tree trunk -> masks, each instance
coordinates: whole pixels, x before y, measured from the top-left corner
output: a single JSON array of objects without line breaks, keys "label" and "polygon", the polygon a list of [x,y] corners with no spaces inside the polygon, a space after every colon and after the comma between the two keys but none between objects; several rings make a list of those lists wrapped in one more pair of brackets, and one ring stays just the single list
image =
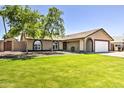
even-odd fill
[{"label": "tree trunk", "polygon": [[7,35],[7,31],[5,23],[5,19],[6,18],[2,17],[4,27],[5,33],[5,35]]},{"label": "tree trunk", "polygon": [[26,54],[28,54],[28,49],[27,45],[28,47],[26,36],[25,32],[23,32],[21,33],[22,37],[22,39],[23,37],[25,42],[26,40]]}]

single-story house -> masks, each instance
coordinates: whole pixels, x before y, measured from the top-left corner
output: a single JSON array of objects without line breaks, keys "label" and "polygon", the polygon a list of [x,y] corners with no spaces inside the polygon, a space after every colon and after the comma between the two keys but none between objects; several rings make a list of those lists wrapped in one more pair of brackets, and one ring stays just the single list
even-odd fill
[{"label": "single-story house", "polygon": [[98,28],[100,29],[94,29],[89,31],[77,33],[69,35],[64,36],[66,37],[60,38],[54,38],[53,42],[52,40],[48,38],[40,39],[34,39],[25,35],[23,35],[20,37],[20,41],[17,40],[13,38],[11,38],[0,41],[0,51],[27,51],[25,50],[34,51],[43,51],[48,50],[46,51],[53,49],[54,51],[59,50],[63,51],[78,52],[109,52],[111,50],[111,46],[110,41],[113,41],[113,38],[102,28]]},{"label": "single-story house", "polygon": [[114,41],[111,41],[111,46],[113,51],[124,51],[124,36],[114,36],[113,39],[114,37]]}]

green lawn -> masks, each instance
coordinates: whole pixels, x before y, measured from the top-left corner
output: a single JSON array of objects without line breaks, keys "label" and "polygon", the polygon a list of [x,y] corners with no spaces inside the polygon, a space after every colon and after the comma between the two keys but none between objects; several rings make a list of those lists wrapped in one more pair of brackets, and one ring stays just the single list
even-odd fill
[{"label": "green lawn", "polygon": [[1,59],[0,62],[0,87],[32,87],[61,87],[59,88],[65,87],[63,88],[72,87],[124,87],[124,59],[122,58],[120,58],[105,56],[94,54],[78,54],[76,55],[70,55],[56,56],[37,58],[35,58],[23,60]]}]

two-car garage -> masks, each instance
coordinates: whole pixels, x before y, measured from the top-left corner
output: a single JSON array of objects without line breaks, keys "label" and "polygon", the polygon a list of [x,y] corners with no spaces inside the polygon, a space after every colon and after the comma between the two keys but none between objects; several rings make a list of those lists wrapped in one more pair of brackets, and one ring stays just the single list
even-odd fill
[{"label": "two-car garage", "polygon": [[110,50],[111,46],[110,41],[114,40],[113,39],[104,29],[99,29],[101,30],[98,30],[89,34],[85,39],[86,48],[86,52],[90,53],[89,52],[95,53],[94,52],[96,53],[103,52],[109,52],[111,49]]},{"label": "two-car garage", "polygon": [[86,42],[86,52],[89,52],[87,53],[92,52],[96,52],[94,53],[103,52],[109,52],[109,41],[107,40],[98,40],[94,39],[94,41],[92,38],[88,38]]}]

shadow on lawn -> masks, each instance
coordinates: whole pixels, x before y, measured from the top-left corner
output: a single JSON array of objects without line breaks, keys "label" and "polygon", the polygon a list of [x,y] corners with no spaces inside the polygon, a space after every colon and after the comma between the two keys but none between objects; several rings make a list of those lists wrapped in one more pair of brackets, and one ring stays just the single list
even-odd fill
[{"label": "shadow on lawn", "polygon": [[32,59],[36,57],[41,56],[41,57],[44,56],[57,55],[62,55],[65,53],[58,52],[44,51],[46,52],[42,51],[38,52],[37,50],[37,52],[33,52],[25,53],[26,52],[19,54],[10,53],[6,54],[0,55],[0,59],[5,59],[18,60],[25,60]]},{"label": "shadow on lawn", "polygon": [[5,59],[18,60],[25,60],[32,59],[36,57],[35,55],[30,55],[30,56],[27,54],[16,55],[10,54],[6,54],[8,55],[0,56],[0,59]]}]

